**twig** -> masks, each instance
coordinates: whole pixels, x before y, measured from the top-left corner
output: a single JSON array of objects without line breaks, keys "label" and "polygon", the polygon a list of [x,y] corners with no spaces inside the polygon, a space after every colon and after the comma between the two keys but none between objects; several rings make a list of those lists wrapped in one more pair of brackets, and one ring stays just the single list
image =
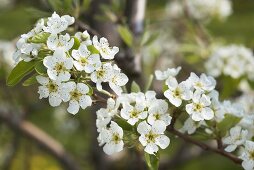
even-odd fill
[{"label": "twig", "polygon": [[89,34],[100,36],[100,35],[97,31],[93,29],[88,25],[87,25],[81,21],[80,20],[76,20],[76,22],[74,23],[76,23],[78,27],[85,31],[86,30],[89,32],[87,33],[91,33]]},{"label": "twig", "polygon": [[12,129],[12,130],[17,131],[21,133],[28,138],[34,141],[38,144],[44,148],[51,154],[61,163],[64,168],[64,169],[71,170],[80,170],[79,166],[77,164],[64,149],[62,145],[55,140],[43,131],[30,122],[28,121],[15,119],[15,118],[14,114],[2,112],[0,112],[0,119],[2,119],[4,123]]},{"label": "twig", "polygon": [[214,152],[219,154],[230,159],[237,164],[241,164],[242,162],[242,160],[231,154],[224,151],[225,150],[219,150],[221,149],[214,148],[204,143],[197,141],[186,135],[181,133],[182,132],[180,132],[169,126],[168,126],[167,130],[173,134],[181,138],[186,141],[198,146],[203,149],[205,150]]}]

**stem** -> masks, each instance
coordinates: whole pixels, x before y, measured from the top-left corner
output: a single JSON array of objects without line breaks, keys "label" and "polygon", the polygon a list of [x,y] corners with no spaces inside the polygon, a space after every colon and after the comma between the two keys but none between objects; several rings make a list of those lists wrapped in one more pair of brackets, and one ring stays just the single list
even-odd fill
[{"label": "stem", "polygon": [[226,157],[231,160],[237,164],[241,164],[242,162],[242,160],[235,156],[225,151],[220,149],[214,148],[204,143],[197,141],[186,135],[178,131],[171,126],[168,126],[167,130],[171,133],[181,138],[186,141],[195,145],[203,149],[204,150],[208,151],[212,151],[213,152],[221,155],[225,157]]}]

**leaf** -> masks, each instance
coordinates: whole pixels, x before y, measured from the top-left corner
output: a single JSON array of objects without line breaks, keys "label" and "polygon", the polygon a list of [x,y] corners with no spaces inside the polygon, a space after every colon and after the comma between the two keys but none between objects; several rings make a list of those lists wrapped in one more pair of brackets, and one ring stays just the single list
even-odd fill
[{"label": "leaf", "polygon": [[87,49],[93,54],[99,54],[99,52],[93,45],[89,45],[88,47],[87,45]]},{"label": "leaf", "polygon": [[29,62],[21,61],[17,64],[11,72],[7,79],[6,84],[9,86],[13,86],[20,82],[24,76],[25,77],[28,74],[33,70],[36,63],[37,62],[33,60]]},{"label": "leaf", "polygon": [[143,46],[147,46],[154,42],[157,38],[159,35],[159,33],[155,33],[151,35],[150,36],[149,32],[145,32],[145,33],[142,38],[141,45]]},{"label": "leaf", "polygon": [[241,78],[235,79],[231,78],[233,77],[228,76],[224,76],[226,75],[220,77],[223,85],[223,87],[220,94],[221,99],[225,99],[230,97],[235,93],[238,88],[238,86],[241,80]]},{"label": "leaf", "polygon": [[78,38],[74,36],[72,37],[74,40],[74,44],[71,50],[75,49],[76,50],[79,48],[80,44],[80,42]]},{"label": "leaf", "polygon": [[25,86],[29,86],[37,83],[36,76],[39,74],[35,73],[37,74],[33,74],[31,77],[24,81],[22,85]]},{"label": "leaf", "polygon": [[233,115],[231,114],[226,114],[225,113],[224,118],[221,122],[220,121],[217,125],[218,130],[221,136],[222,137],[226,135],[227,131],[237,124],[238,123],[240,122],[241,118]]},{"label": "leaf", "polygon": [[29,7],[24,10],[28,13],[28,14],[34,18],[39,18],[37,19],[41,18],[48,17],[52,14],[51,13],[44,11],[33,7]]},{"label": "leaf", "polygon": [[154,76],[151,74],[149,77],[148,81],[145,87],[145,92],[148,91],[152,84]]},{"label": "leaf", "polygon": [[149,169],[150,170],[158,170],[159,166],[159,157],[160,156],[156,155],[149,154],[145,152],[145,160],[147,165]]},{"label": "leaf", "polygon": [[140,87],[134,80],[131,85],[131,92],[135,92],[136,93],[141,91]]},{"label": "leaf", "polygon": [[42,32],[38,34],[37,34],[34,36],[28,39],[28,42],[31,43],[46,43],[48,38],[50,35],[50,33]]},{"label": "leaf", "polygon": [[128,131],[132,131],[133,130],[133,126],[132,126],[128,123],[126,122],[128,121],[121,119],[123,118],[116,118],[115,120],[117,124],[121,127],[122,127],[123,130]]},{"label": "leaf", "polygon": [[40,49],[38,53],[38,57],[39,59],[43,59],[47,56],[49,56],[53,54],[54,53],[50,50],[46,49]]},{"label": "leaf", "polygon": [[124,42],[130,47],[132,46],[133,42],[133,37],[131,31],[127,28],[129,27],[119,25],[117,28],[117,30],[121,37]]},{"label": "leaf", "polygon": [[89,87],[89,90],[88,95],[91,96],[93,95],[93,89],[89,84],[85,84]]},{"label": "leaf", "polygon": [[89,8],[92,0],[83,0],[82,7],[83,11],[87,11]]},{"label": "leaf", "polygon": [[46,75],[47,74],[47,70],[45,66],[44,66],[42,61],[38,62],[35,66],[35,71],[40,75]]},{"label": "leaf", "polygon": [[58,12],[61,11],[63,6],[62,7],[62,3],[61,0],[48,0],[49,5],[53,8],[53,10]]}]

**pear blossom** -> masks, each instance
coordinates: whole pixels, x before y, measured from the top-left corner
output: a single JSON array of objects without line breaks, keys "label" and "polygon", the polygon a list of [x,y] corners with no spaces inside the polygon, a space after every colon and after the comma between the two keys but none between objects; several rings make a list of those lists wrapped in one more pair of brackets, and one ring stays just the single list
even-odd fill
[{"label": "pear blossom", "polygon": [[96,36],[94,36],[92,42],[93,40],[93,44],[95,48],[99,51],[102,57],[102,58],[107,59],[113,59],[115,55],[115,54],[119,52],[119,48],[114,46],[115,47],[109,47],[109,44],[107,39],[103,37],[98,41],[98,37]]},{"label": "pear blossom", "polygon": [[146,118],[147,116],[147,111],[145,109],[146,107],[142,101],[138,101],[140,102],[136,102],[136,103],[133,107],[132,105],[128,103],[124,103],[122,108],[120,114],[122,118],[126,119],[129,124],[133,125],[141,119],[142,120]]},{"label": "pear blossom", "polygon": [[69,71],[73,66],[73,59],[69,57],[70,58],[66,57],[66,55],[62,49],[58,49],[54,52],[53,56],[48,56],[44,58],[43,63],[45,67],[46,65],[48,75],[52,80],[67,81],[70,79],[71,75]]},{"label": "pear blossom", "polygon": [[216,84],[216,82],[214,78],[210,76],[204,75],[206,74],[201,74],[201,76],[199,77],[194,73],[193,72],[189,75],[191,76],[186,80],[187,84],[191,84],[192,85],[194,89],[204,91],[211,91],[215,88]]},{"label": "pear blossom", "polygon": [[170,77],[174,77],[178,74],[181,69],[181,67],[176,67],[178,68],[169,68],[165,71],[156,70],[155,73],[156,79],[159,80],[165,80],[169,78]]},{"label": "pear blossom", "polygon": [[242,153],[239,158],[241,158],[243,160],[242,165],[242,167],[246,170],[253,170],[254,166],[254,142],[252,141],[247,140],[245,143],[243,152]]},{"label": "pear blossom", "polygon": [[117,67],[117,65],[114,65],[112,71],[112,72],[109,76],[108,80],[110,88],[118,95],[120,95],[122,93],[122,89],[121,86],[123,86],[128,82],[128,78],[123,72],[122,74],[120,68]]},{"label": "pear blossom", "polygon": [[170,139],[165,135],[164,134],[165,129],[166,131],[166,126],[164,122],[162,121],[157,121],[152,125],[150,125],[144,121],[140,123],[139,123],[137,127],[137,130],[140,135],[139,140],[141,144],[145,147],[145,152],[152,154],[156,153],[159,149],[158,146],[162,149],[164,149],[169,145],[170,141]]},{"label": "pear blossom", "polygon": [[182,104],[182,100],[190,100],[192,97],[192,92],[188,86],[187,87],[186,82],[180,82],[182,83],[178,84],[177,80],[173,77],[166,79],[166,85],[167,85],[169,89],[164,92],[165,97],[169,99],[170,103],[171,103],[177,107],[178,107]]},{"label": "pear blossom", "polygon": [[80,106],[83,110],[84,109],[88,106],[90,106],[92,105],[92,101],[91,97],[87,94],[89,92],[89,88],[86,84],[82,83],[76,83],[72,81],[65,83],[62,84],[62,87],[61,96],[64,102],[69,102],[69,106],[67,109],[67,110],[69,113],[74,114],[78,113]]},{"label": "pear blossom", "polygon": [[84,43],[81,43],[81,44],[78,50],[73,50],[72,52],[72,56],[75,60],[73,62],[74,65],[77,70],[82,71],[84,70],[87,73],[91,73],[95,70],[101,67],[101,65],[100,56],[97,54],[91,54],[91,52],[89,51]]},{"label": "pear blossom", "polygon": [[96,82],[96,86],[99,91],[103,90],[102,89],[102,87],[101,83],[103,82],[107,82],[109,78],[109,75],[112,74],[112,65],[109,63],[105,63],[107,64],[104,64],[100,67],[98,69],[97,67],[95,71],[91,73],[91,79],[95,84]]},{"label": "pear blossom", "polygon": [[101,139],[105,144],[103,148],[103,150],[106,154],[110,155],[114,153],[119,152],[123,150],[124,143],[123,142],[123,130],[116,122],[112,121],[111,120],[110,127],[107,129],[103,129],[101,133]]},{"label": "pear blossom", "polygon": [[75,20],[74,17],[70,17],[69,15],[65,15],[60,17],[55,11],[50,18],[49,16],[47,23],[47,26],[44,26],[43,29],[45,32],[48,32],[52,34],[57,34],[66,30],[68,26],[73,24]]},{"label": "pear blossom", "polygon": [[39,84],[41,84],[41,86],[39,86],[38,92],[40,95],[39,97],[40,99],[45,98],[49,98],[49,104],[54,107],[60,105],[62,101],[60,94],[62,91],[61,87],[61,83],[59,81],[55,81],[48,78],[49,77],[37,76],[36,78]]},{"label": "pear blossom", "polygon": [[194,133],[195,133],[196,129],[197,129],[203,125],[206,125],[204,121],[198,121],[200,122],[195,121],[194,122],[190,116],[187,120],[185,120],[184,124],[181,129],[178,130],[183,133],[188,132],[186,133],[190,135]]},{"label": "pear blossom", "polygon": [[65,52],[69,50],[73,47],[74,43],[74,39],[70,37],[71,36],[67,33],[64,35],[59,35],[59,36],[55,34],[51,34],[48,38],[47,40],[47,44],[48,48],[54,51],[59,48],[62,48]]},{"label": "pear blossom", "polygon": [[224,149],[228,152],[232,152],[239,146],[244,144],[247,138],[248,132],[248,130],[245,130],[240,127],[240,126],[236,126],[232,128],[229,131],[229,136],[223,138],[222,143],[223,141],[223,144],[229,145]]},{"label": "pear blossom", "polygon": [[157,101],[156,101],[149,107],[148,111],[148,115],[149,115],[147,120],[149,124],[153,125],[155,121],[162,121],[164,122],[166,126],[170,124],[171,122],[172,117],[169,115],[168,110],[168,106],[167,102],[161,99],[157,99]]},{"label": "pear blossom", "polygon": [[211,120],[214,116],[214,114],[213,110],[209,107],[211,104],[210,97],[204,94],[203,95],[201,91],[195,91],[193,95],[192,102],[192,103],[186,105],[186,109],[187,113],[191,115],[192,119],[195,121],[207,120]]},{"label": "pear blossom", "polygon": [[91,41],[89,33],[88,34],[87,30],[83,32],[79,32],[75,33],[75,37],[79,39],[79,41],[83,41],[81,42],[87,46],[92,45],[92,41]]}]

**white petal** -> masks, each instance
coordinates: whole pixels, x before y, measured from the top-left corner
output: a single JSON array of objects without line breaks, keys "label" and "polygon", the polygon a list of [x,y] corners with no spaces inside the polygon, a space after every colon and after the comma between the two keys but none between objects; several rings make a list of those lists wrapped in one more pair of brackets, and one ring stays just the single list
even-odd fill
[{"label": "white petal", "polygon": [[80,98],[79,103],[82,109],[86,109],[85,108],[92,105],[92,101],[91,97],[87,95],[84,95]]},{"label": "white petal", "polygon": [[59,106],[60,105],[62,100],[61,99],[60,95],[57,93],[50,93],[49,96],[49,104],[54,107]]},{"label": "white petal", "polygon": [[42,76],[38,75],[40,76],[36,76],[36,79],[38,82],[39,83],[42,85],[47,85],[49,83],[49,79],[46,77]]},{"label": "white petal", "polygon": [[69,105],[69,107],[67,109],[68,112],[72,114],[74,114],[78,113],[79,109],[79,103],[75,100],[70,100]]},{"label": "white petal", "polygon": [[150,143],[147,145],[146,146],[144,150],[146,152],[150,154],[153,154],[157,152],[159,148],[158,147],[158,146],[152,143]]},{"label": "white petal", "polygon": [[146,121],[142,121],[144,122],[139,123],[137,127],[137,129],[138,133],[143,134],[148,134],[151,130],[151,126],[146,123]]},{"label": "white petal", "polygon": [[157,134],[163,134],[166,129],[166,126],[164,122],[159,120],[157,122],[156,120],[152,126],[152,131]]},{"label": "white petal", "polygon": [[170,143],[170,139],[166,136],[164,135],[160,135],[160,136],[156,138],[156,142],[155,143],[163,149],[166,149],[164,148],[168,147],[169,143]]}]

